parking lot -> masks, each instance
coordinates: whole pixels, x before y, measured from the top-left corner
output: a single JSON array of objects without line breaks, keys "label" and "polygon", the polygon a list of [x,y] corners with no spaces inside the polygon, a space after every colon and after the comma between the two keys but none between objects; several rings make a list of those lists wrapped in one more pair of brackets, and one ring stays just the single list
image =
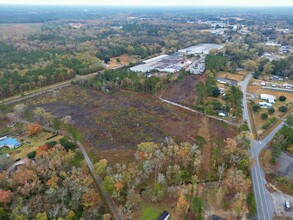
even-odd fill
[{"label": "parking lot", "polygon": [[[286,195],[278,192],[270,194],[272,195],[275,211],[276,216],[292,217],[293,219],[293,212],[292,208],[293,202],[293,197],[291,196]],[[285,201],[289,201],[291,206],[291,210],[290,211],[286,211],[285,208]]]}]

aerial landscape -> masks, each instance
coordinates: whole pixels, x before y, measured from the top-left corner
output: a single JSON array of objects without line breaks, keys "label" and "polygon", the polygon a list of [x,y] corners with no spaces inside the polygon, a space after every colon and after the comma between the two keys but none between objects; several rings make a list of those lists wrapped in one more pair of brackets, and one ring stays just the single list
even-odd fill
[{"label": "aerial landscape", "polygon": [[293,220],[293,2],[289,0],[222,1],[208,0],[204,2],[184,0],[159,1],[147,0],[121,2],[117,0],[102,2],[91,0],[30,1],[22,0],[0,0],[0,220],[164,220],[243,220]]}]

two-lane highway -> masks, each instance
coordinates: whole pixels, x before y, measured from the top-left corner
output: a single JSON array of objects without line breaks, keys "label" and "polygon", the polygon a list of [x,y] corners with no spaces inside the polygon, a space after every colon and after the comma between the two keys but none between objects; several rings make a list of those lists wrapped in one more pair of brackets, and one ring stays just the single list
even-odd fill
[{"label": "two-lane highway", "polygon": [[[259,220],[269,220],[273,219],[274,213],[274,207],[272,199],[270,193],[266,188],[266,183],[264,171],[262,169],[259,162],[259,154],[264,147],[271,141],[274,136],[283,125],[283,121],[281,124],[276,127],[273,131],[262,140],[257,141],[255,140],[251,140],[251,146],[250,153],[251,157],[255,160],[255,164],[251,165],[251,173],[253,185],[254,193],[256,201],[257,207],[257,216]],[[246,91],[248,83],[252,76],[250,73],[243,81],[239,83],[240,86],[243,93],[243,120],[247,122],[251,133],[252,131],[249,116],[246,97]]]}]

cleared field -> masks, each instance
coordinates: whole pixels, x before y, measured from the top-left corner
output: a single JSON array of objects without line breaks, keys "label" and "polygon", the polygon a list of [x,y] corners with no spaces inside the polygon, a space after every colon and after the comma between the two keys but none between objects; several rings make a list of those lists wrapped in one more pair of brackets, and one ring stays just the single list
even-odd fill
[{"label": "cleared field", "polygon": [[254,85],[248,85],[247,90],[248,93],[257,93],[257,92],[260,88],[260,86]]},{"label": "cleared field", "polygon": [[[111,61],[109,62],[107,67],[105,68],[110,69],[114,68],[124,65],[128,65],[129,63],[136,62],[137,60],[137,58],[130,56],[126,54],[122,55],[118,57],[111,58]],[[120,62],[117,61],[120,60]]]},{"label": "cleared field", "polygon": [[196,86],[197,84],[200,80],[200,76],[196,75],[190,75],[185,77],[181,80],[180,81],[173,84],[165,91],[162,97],[163,98],[189,107],[193,107],[195,103],[195,100],[197,96]]},{"label": "cleared field", "polygon": [[41,28],[42,24],[38,23],[31,23],[33,24],[28,23],[26,24],[0,24],[0,36],[4,38],[8,38],[17,36],[21,37],[23,35],[35,34],[41,32]]},{"label": "cleared field", "polygon": [[220,72],[215,75],[218,77],[224,78],[228,79],[238,81],[238,82],[243,80],[245,76],[245,75],[240,74],[236,73],[235,74],[231,73],[224,72]]},{"label": "cleared field", "polygon": [[232,127],[218,121],[201,116],[193,113],[164,103],[152,97],[129,92],[114,92],[110,94],[100,93],[100,92],[81,88],[77,86],[71,86],[59,91],[55,98],[50,94],[31,100],[28,104],[32,109],[38,106],[42,106],[48,111],[59,117],[64,117],[68,115],[72,117],[74,126],[76,126],[83,135],[83,142],[92,153],[94,157],[100,158],[104,157],[110,161],[121,162],[126,162],[133,159],[133,153],[136,149],[138,143],[145,141],[163,142],[166,137],[171,137],[178,142],[185,142],[195,143],[197,134],[206,137],[205,134],[213,134],[211,141],[224,138],[235,136],[237,131]]}]

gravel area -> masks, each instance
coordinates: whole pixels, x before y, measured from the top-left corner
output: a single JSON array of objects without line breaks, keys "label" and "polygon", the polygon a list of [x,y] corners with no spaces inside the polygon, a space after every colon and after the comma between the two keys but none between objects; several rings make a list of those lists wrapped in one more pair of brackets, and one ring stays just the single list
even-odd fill
[{"label": "gravel area", "polygon": [[293,179],[293,158],[288,155],[284,153],[283,152],[278,160],[278,165],[276,170],[277,174],[281,176],[285,176],[290,178]]},{"label": "gravel area", "polygon": [[[293,218],[293,212],[292,208],[293,202],[293,197],[291,196],[286,195],[281,193],[272,193],[273,203],[274,203],[275,211],[276,216],[290,217]],[[287,201],[288,199],[291,205],[291,209],[290,211],[286,211],[285,208],[285,201]]]}]

